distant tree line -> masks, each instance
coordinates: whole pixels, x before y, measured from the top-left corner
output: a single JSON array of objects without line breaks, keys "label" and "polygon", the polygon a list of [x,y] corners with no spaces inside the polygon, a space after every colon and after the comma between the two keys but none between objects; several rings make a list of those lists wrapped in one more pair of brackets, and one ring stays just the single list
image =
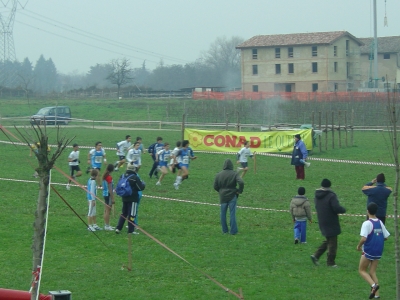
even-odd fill
[{"label": "distant tree line", "polygon": [[202,53],[200,58],[193,62],[182,65],[178,64],[165,65],[162,60],[154,70],[146,69],[146,60],[138,68],[131,67],[131,62],[127,58],[114,59],[107,63],[99,63],[91,67],[86,74],[81,74],[76,71],[68,74],[59,73],[51,58],[46,59],[42,54],[34,65],[27,57],[21,62],[0,61],[0,89],[16,89],[23,90],[28,98],[30,92],[40,96],[54,92],[85,91],[104,89],[114,89],[119,92],[123,85],[139,91],[175,91],[185,88],[207,86],[222,87],[228,90],[241,86],[240,59],[240,51],[234,48],[244,40],[242,38],[234,36],[230,38],[222,37],[217,38],[210,46],[209,50]]}]

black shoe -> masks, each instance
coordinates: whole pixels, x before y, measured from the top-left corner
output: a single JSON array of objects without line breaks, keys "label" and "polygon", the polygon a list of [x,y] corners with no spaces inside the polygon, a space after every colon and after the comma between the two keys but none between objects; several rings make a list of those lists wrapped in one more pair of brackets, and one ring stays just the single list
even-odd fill
[{"label": "black shoe", "polygon": [[297,239],[295,239],[294,243],[297,244],[299,243],[299,240]]},{"label": "black shoe", "polygon": [[319,266],[319,263],[317,258],[313,255],[310,256],[310,257],[312,261],[314,264],[314,265]]},{"label": "black shoe", "polygon": [[86,172],[86,174],[89,174],[91,171],[91,167],[89,167],[91,166],[87,167]]},{"label": "black shoe", "polygon": [[373,287],[371,287],[371,291],[369,297],[369,299],[373,299],[375,296],[375,295],[379,288],[379,285],[375,283]]}]

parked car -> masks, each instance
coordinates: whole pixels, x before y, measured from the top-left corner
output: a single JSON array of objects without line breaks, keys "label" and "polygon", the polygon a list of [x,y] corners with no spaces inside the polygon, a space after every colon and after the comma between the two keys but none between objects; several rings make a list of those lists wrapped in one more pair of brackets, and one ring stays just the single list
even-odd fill
[{"label": "parked car", "polygon": [[55,125],[68,125],[68,124],[71,120],[71,111],[69,107],[67,106],[55,106],[53,107],[46,107],[42,108],[35,114],[30,117],[30,120],[31,124],[35,124],[44,125],[42,124],[50,125],[54,124]]}]

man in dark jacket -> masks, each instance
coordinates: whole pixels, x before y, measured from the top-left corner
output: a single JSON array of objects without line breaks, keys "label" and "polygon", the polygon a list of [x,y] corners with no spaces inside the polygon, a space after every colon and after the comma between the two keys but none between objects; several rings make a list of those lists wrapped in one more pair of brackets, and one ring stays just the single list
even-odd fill
[{"label": "man in dark jacket", "polygon": [[[376,217],[381,220],[383,224],[385,224],[387,207],[387,200],[392,191],[392,189],[386,186],[385,181],[385,175],[381,172],[377,177],[366,184],[362,189],[363,193],[368,196],[367,203],[367,207],[372,201],[378,205],[378,210],[376,213]],[[376,186],[373,185],[376,183]],[[368,215],[367,218],[368,220]]]},{"label": "man in dark jacket", "polygon": [[122,202],[123,204],[122,209],[122,213],[119,219],[119,221],[115,231],[118,235],[123,227],[126,219],[128,221],[128,233],[133,233],[138,234],[133,230],[135,230],[134,223],[136,217],[137,211],[137,207],[139,199],[139,191],[144,190],[145,186],[143,182],[139,178],[136,173],[138,165],[133,164],[128,164],[126,173],[121,176],[130,176],[128,181],[132,190],[132,194],[130,196],[122,197]]},{"label": "man in dark jacket", "polygon": [[221,208],[220,217],[222,229],[223,234],[228,233],[228,228],[226,220],[226,215],[228,207],[230,212],[230,234],[235,235],[238,231],[236,220],[236,207],[238,195],[242,193],[244,188],[244,183],[242,179],[238,173],[233,170],[233,164],[230,159],[226,159],[223,166],[223,171],[219,172],[216,176],[214,182],[214,189],[219,193],[220,199]]},{"label": "man in dark jacket", "polygon": [[341,232],[338,214],[342,214],[346,212],[346,209],[340,205],[337,196],[331,189],[331,182],[327,179],[323,179],[320,188],[315,191],[315,206],[318,218],[319,227],[322,234],[325,238],[325,240],[311,257],[312,262],[316,265],[319,265],[318,260],[326,250],[328,250],[327,257],[327,265],[330,267],[337,267],[335,261],[337,249],[337,237]]}]

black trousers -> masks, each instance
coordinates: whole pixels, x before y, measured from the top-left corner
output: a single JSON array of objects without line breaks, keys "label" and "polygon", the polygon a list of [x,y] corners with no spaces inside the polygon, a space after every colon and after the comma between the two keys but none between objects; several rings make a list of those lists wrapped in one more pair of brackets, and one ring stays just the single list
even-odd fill
[{"label": "black trousers", "polygon": [[337,250],[337,236],[332,236],[334,237],[326,237],[326,239],[319,247],[314,254],[314,256],[318,259],[323,255],[325,251],[329,251],[327,253],[327,264],[328,266],[332,266],[336,264],[335,261]]},{"label": "black trousers", "polygon": [[137,207],[138,203],[136,202],[123,202],[122,211],[121,215],[119,219],[118,224],[116,228],[117,229],[121,231],[124,225],[126,219],[127,221],[128,219],[128,233],[133,233],[135,228],[133,224],[136,217],[137,211]]}]

